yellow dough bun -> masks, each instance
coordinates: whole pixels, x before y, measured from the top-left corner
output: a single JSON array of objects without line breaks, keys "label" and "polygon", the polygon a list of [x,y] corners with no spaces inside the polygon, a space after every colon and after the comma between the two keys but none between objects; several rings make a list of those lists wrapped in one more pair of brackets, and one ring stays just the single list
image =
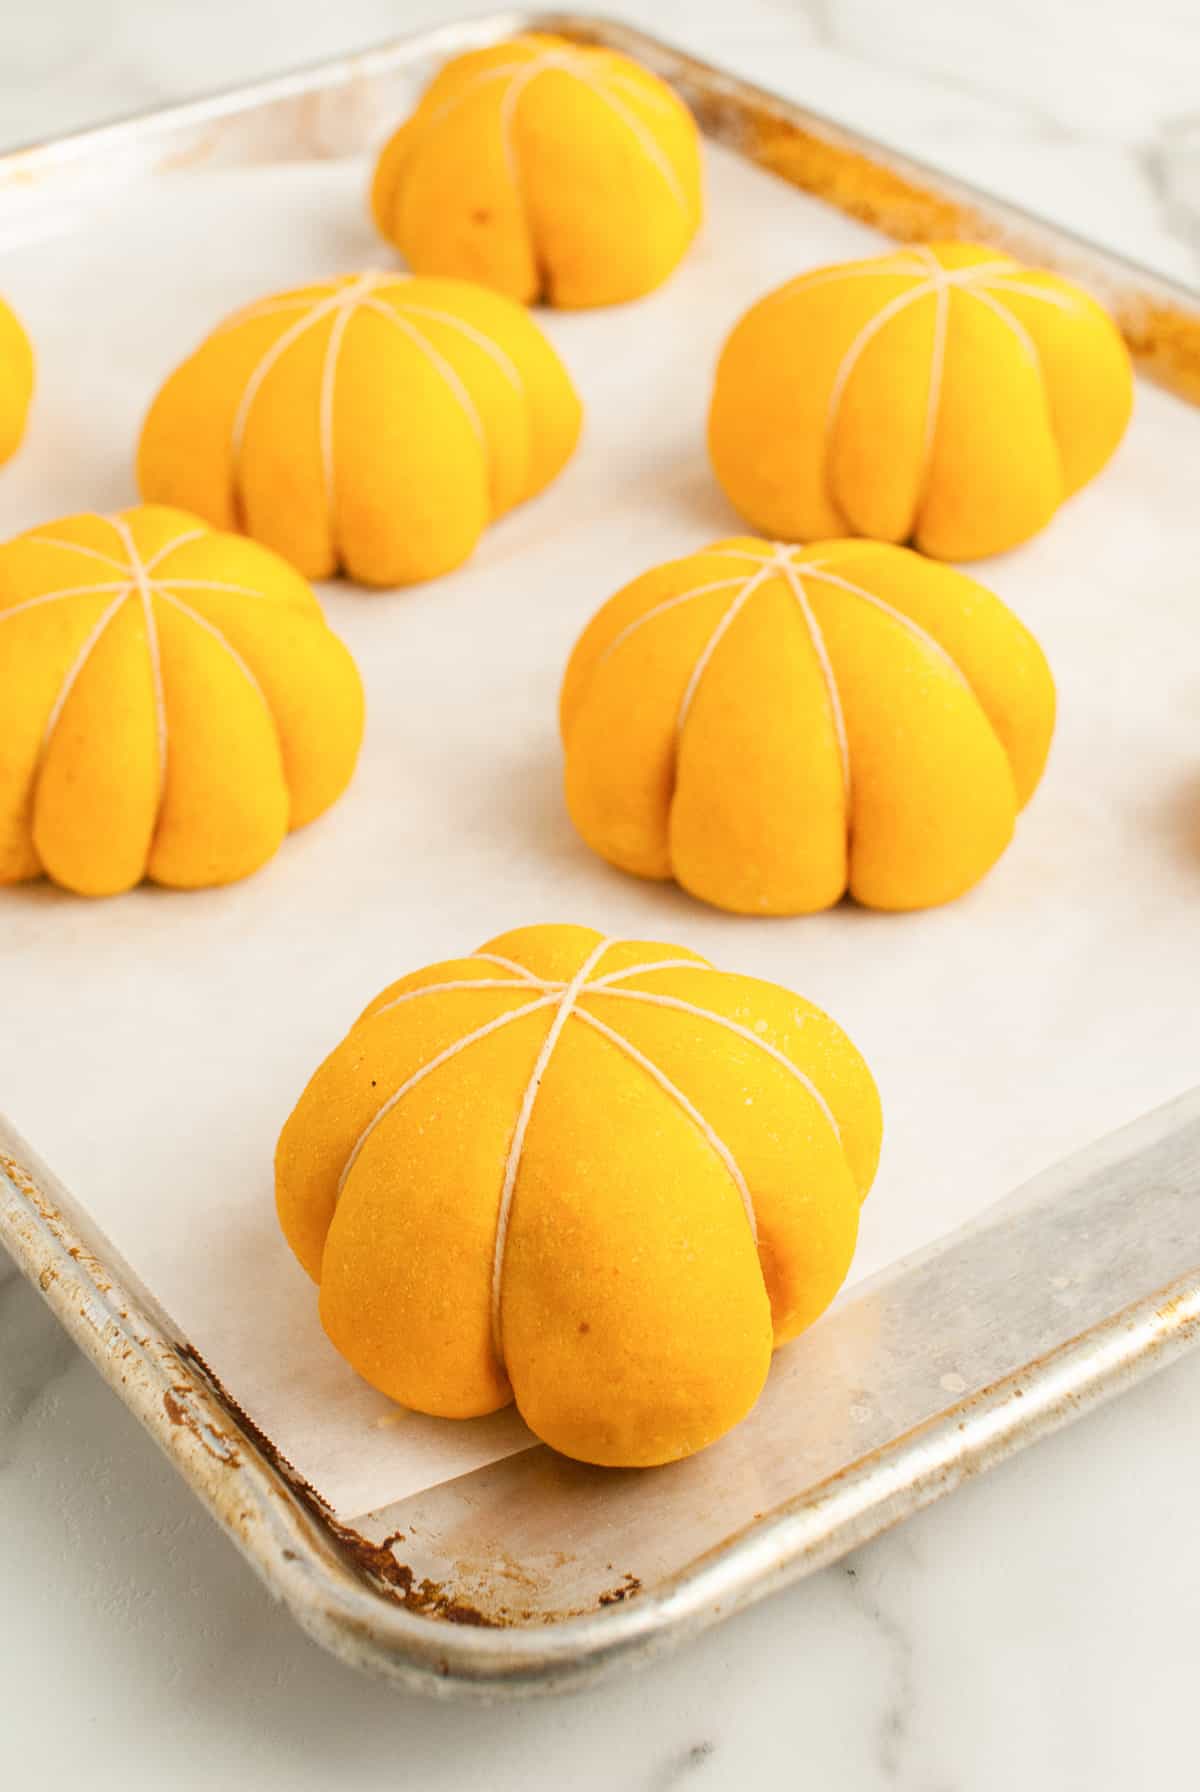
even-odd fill
[{"label": "yellow dough bun", "polygon": [[278,557],[246,539],[214,532],[192,515],[161,507],[138,507],[110,516],[79,514],[48,523],[0,545],[0,885],[44,875],[70,890],[96,897],[124,891],[144,879],[186,889],[244,878],[271,857],[288,833],[317,817],[340,795],[352,775],[363,731],[363,693],[357,669],[305,582]]},{"label": "yellow dough bun", "polygon": [[32,345],[16,314],[0,300],[0,464],[14,454],[22,438],[34,386],[35,368]]},{"label": "yellow dough bun", "polygon": [[910,541],[927,555],[962,561],[1006,550],[1042,529],[1062,502],[1099,472],[1121,441],[1132,409],[1131,360],[1117,328],[1102,307],[1071,282],[980,245],[952,243],[921,246],[804,274],[758,301],[737,323],[720,356],[709,417],[709,444],[714,472],[733,504],[758,533],[792,541],[854,534],[894,543]]},{"label": "yellow dough bun", "polygon": [[185,507],[222,529],[241,529],[288,559],[306,578],[325,579],[342,570],[365,585],[394,586],[438,576],[467,559],[488,524],[541,490],[564,468],[578,440],[582,409],[569,377],[552,347],[523,308],[476,285],[385,273],[364,272],[266,298],[231,316],[165,381],[145,420],[138,457],[138,483],[145,499]]},{"label": "yellow dough bun", "polygon": [[748,537],[724,541],[636,578],[601,608],[575,645],[559,703],[568,809],[583,839],[606,860],[644,878],[671,879],[714,906],[751,914],[796,914],[827,908],[847,893],[870,907],[899,910],[945,903],[972,887],[999,858],[1043,770],[1054,726],[1055,692],[1048,665],[1036,641],[1001,601],[966,575],[901,547],[851,540],[830,541],[800,550]]},{"label": "yellow dough bun", "polygon": [[414,112],[383,148],[373,179],[372,206],[379,230],[419,273],[453,275],[480,282],[526,304],[539,300],[565,308],[601,306],[635,299],[661,284],[679,263],[702,221],[700,140],[692,115],[671,88],[636,62],[607,49],[583,48],[555,36],[530,34],[455,58],[438,73]]},{"label": "yellow dough bun", "polygon": [[647,1466],[686,1456],[713,1441],[747,1414],[764,1385],[772,1350],[812,1323],[844,1280],[855,1246],[859,1208],[876,1171],[882,1125],[877,1091],[865,1063],[839,1027],[817,1008],[773,983],[718,971],[695,953],[652,942],[609,940],[588,928],[546,924],[503,934],[476,952],[417,971],[384,989],[315,1074],[283,1130],[275,1157],[278,1216],[292,1250],[320,1287],[320,1318],[334,1345],[366,1380],[406,1407],[451,1419],[486,1414],[513,1402],[537,1437],[569,1456],[602,1465]]}]

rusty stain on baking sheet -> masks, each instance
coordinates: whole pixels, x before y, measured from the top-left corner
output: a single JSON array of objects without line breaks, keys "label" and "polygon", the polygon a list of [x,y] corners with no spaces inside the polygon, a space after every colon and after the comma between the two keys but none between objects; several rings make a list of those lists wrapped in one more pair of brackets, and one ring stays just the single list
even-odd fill
[{"label": "rusty stain on baking sheet", "polygon": [[602,1606],[607,1606],[617,1604],[637,1595],[643,1589],[640,1578],[627,1572],[622,1581],[615,1587],[599,1595],[598,1603]]},{"label": "rusty stain on baking sheet", "polygon": [[486,1613],[429,1576],[419,1578],[410,1566],[397,1560],[391,1548],[392,1539],[386,1538],[379,1544],[373,1544],[353,1529],[338,1522],[326,1512],[322,1522],[348,1554],[360,1573],[385,1595],[396,1599],[410,1611],[449,1623],[484,1628],[501,1628],[504,1623],[503,1617]]},{"label": "rusty stain on baking sheet", "polygon": [[[477,1584],[472,1598],[449,1582],[421,1574],[395,1556],[394,1544],[405,1541],[405,1532],[397,1530],[375,1542],[337,1517],[320,1493],[303,1477],[224,1386],[201,1355],[192,1345],[177,1341],[175,1349],[208,1386],[357,1573],[378,1594],[423,1617],[480,1628],[502,1628],[518,1624],[553,1623],[626,1600],[641,1590],[640,1578],[628,1572],[617,1586],[601,1590],[591,1603],[550,1610],[526,1603],[522,1605],[499,1603],[489,1580],[516,1581],[535,1593],[545,1590],[538,1578],[499,1551],[497,1561],[474,1568],[471,1577]],[[178,1385],[164,1394],[164,1405],[172,1422],[195,1426],[194,1415],[179,1402],[189,1389]],[[560,1568],[572,1559],[560,1550],[555,1559]],[[489,1565],[500,1570],[494,1577],[487,1574]]]},{"label": "rusty stain on baking sheet", "polygon": [[428,1577],[418,1577],[412,1568],[396,1559],[391,1545],[404,1539],[399,1531],[375,1543],[338,1519],[322,1496],[299,1472],[228,1391],[198,1351],[188,1343],[177,1343],[176,1349],[236,1419],[242,1429],[363,1580],[382,1595],[425,1617],[478,1627],[492,1627],[499,1621],[458,1596],[454,1591]]},{"label": "rusty stain on baking sheet", "polygon": [[[79,1241],[72,1242],[59,1214],[52,1204],[46,1200],[38,1186],[25,1168],[10,1156],[0,1153],[0,1172],[18,1189],[37,1211],[42,1221],[52,1232],[70,1259],[86,1269],[93,1286],[102,1294],[111,1293],[112,1284],[99,1260]],[[48,1263],[38,1275],[39,1286],[44,1294],[57,1273]]]},{"label": "rusty stain on baking sheet", "polygon": [[162,1402],[169,1424],[189,1429],[204,1449],[219,1460],[235,1467],[240,1464],[240,1456],[232,1439],[200,1419],[193,1409],[190,1396],[191,1390],[183,1383],[163,1391]]}]

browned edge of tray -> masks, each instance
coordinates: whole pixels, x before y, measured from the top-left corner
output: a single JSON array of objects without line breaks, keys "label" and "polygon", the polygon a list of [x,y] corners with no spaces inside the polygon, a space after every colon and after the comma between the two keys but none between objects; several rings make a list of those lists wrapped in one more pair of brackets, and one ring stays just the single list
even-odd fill
[{"label": "browned edge of tray", "polygon": [[[32,1150],[0,1122],[0,1241],[264,1579],[310,1634],[349,1662],[427,1689],[544,1690],[595,1676],[616,1661],[650,1654],[831,1560],[1177,1354],[1200,1333],[1200,1268],[1168,1277],[1144,1263],[1112,1283],[1111,1305],[1097,1309],[1075,1330],[1065,1311],[1012,1334],[1053,1340],[955,1401],[923,1389],[919,1418],[844,1454],[834,1470],[730,1532],[717,1529],[680,1571],[644,1584],[619,1561],[611,1585],[593,1584],[587,1602],[543,1605],[524,1620],[457,1582],[452,1557],[441,1579],[400,1563],[392,1540],[346,1530],[260,1435]],[[676,83],[708,134],[840,208],[902,239],[970,233],[1076,277],[1112,305],[1144,370],[1193,400],[1200,400],[1200,316],[1195,295],[1084,241],[619,24],[571,15],[510,12],[448,26],[282,78],[0,157],[0,203],[87,188],[89,182],[186,166],[343,154],[366,146],[363,98],[401,72],[524,29],[544,29],[626,50]],[[1022,1218],[982,1222],[897,1270],[882,1298],[870,1284],[812,1333],[817,1350],[855,1325],[869,1300],[889,1302],[892,1316],[923,1305],[923,1279],[983,1237],[991,1254],[990,1224],[1029,1243],[1048,1212],[1043,1194]],[[444,1509],[456,1524],[501,1484],[551,1502],[572,1497],[537,1448],[394,1508],[429,1518]],[[1101,1166],[1133,1165],[1184,1137],[1185,1194],[1195,1198],[1200,1103],[1189,1096],[1096,1148]],[[627,1487],[652,1488],[653,1475],[618,1484],[597,1471],[569,1471],[593,1499],[639,1511]],[[1200,1264],[1200,1240],[1176,1231],[1174,1264]],[[1154,1226],[1135,1202],[1128,1226]]]}]

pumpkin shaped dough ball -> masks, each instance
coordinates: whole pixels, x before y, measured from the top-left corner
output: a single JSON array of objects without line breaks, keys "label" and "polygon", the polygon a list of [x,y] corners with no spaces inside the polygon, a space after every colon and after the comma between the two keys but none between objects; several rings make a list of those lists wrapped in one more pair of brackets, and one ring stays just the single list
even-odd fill
[{"label": "pumpkin shaped dough ball", "polygon": [[35,370],[33,348],[26,333],[15,313],[0,300],[0,464],[14,454],[22,439],[34,386]]},{"label": "pumpkin shaped dough ball", "polygon": [[1008,550],[1045,526],[1062,502],[1101,471],[1121,440],[1131,413],[1133,388],[1130,357],[1115,325],[1099,304],[1072,283],[983,246],[954,243],[911,248],[802,275],[758,301],[735,326],[719,359],[709,418],[709,450],[716,475],[734,505],[759,533],[793,541],[854,534],[894,543],[907,542],[938,558],[966,560]]},{"label": "pumpkin shaped dough ball", "polygon": [[568,1455],[597,1464],[645,1466],[700,1450],[740,1420],[759,1397],[773,1347],[798,1334],[828,1305],[845,1276],[880,1149],[881,1115],[873,1078],[844,1033],[821,1011],[777,985],[718,971],[697,954],[658,943],[610,940],[582,926],[533,926],[498,937],[476,952],[410,974],[381,993],[316,1073],[283,1130],[275,1159],[278,1214],[291,1248],[320,1287],[320,1317],[335,1346],[369,1382],[406,1407],[449,1418],[486,1414],[514,1401],[537,1437]]},{"label": "pumpkin shaped dough ball", "polygon": [[0,546],[0,638],[4,723],[0,733],[0,885],[45,874],[67,889],[96,897],[124,891],[144,879],[185,889],[244,878],[270,858],[289,832],[316,818],[339,796],[351,777],[363,732],[363,694],[358,672],[346,649],[328,627],[313,592],[286,563],[251,541],[214,532],[193,516],[161,507],[139,507],[111,516],[76,514],[31,530]]},{"label": "pumpkin shaped dough ball", "polygon": [[309,579],[326,579],[341,570],[366,585],[393,586],[436,577],[468,558],[487,525],[544,488],[561,470],[575,449],[581,422],[581,405],[559,357],[523,308],[476,285],[384,273],[363,273],[268,297],[232,315],[170,376],[154,400],[143,429],[138,458],[139,485],[146,499],[187,508],[222,529],[240,529],[281,554]]},{"label": "pumpkin shaped dough ball", "polygon": [[700,140],[692,115],[671,88],[636,62],[607,49],[582,47],[550,35],[528,34],[448,62],[380,154],[371,191],[377,227],[418,273],[453,275],[481,282],[525,304],[540,300],[565,308],[602,306],[638,298],[662,283],[682,259],[702,219]]},{"label": "pumpkin shaped dough ball", "polygon": [[964,574],[903,548],[852,540],[818,543],[805,551],[748,537],[725,541],[643,575],[614,596],[586,627],[568,663],[560,703],[568,809],[583,839],[600,855],[631,874],[674,881],[717,907],[752,914],[798,914],[827,908],[848,893],[864,905],[897,911],[945,903],[973,886],[1001,856],[1044,768],[1054,724],[1055,694],[1049,669],[1037,642],[1000,600]]}]

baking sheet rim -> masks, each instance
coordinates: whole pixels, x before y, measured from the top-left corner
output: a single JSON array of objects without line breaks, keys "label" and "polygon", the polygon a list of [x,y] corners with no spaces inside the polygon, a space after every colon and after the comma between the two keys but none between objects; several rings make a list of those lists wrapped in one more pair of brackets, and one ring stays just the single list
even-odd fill
[{"label": "baking sheet rim", "polygon": [[[618,1606],[522,1628],[468,1628],[417,1614],[373,1589],[342,1553],[317,1497],[290,1479],[173,1334],[170,1322],[36,1154],[0,1117],[0,1239],[68,1332],[153,1437],[266,1583],[308,1633],[344,1660],[425,1690],[542,1691],[594,1677],[617,1660],[648,1656],[830,1561],[1182,1352],[1200,1338],[1200,1272],[1194,1271],[1109,1316],[1051,1353],[872,1453],[724,1540],[675,1578]],[[374,60],[393,64],[489,42],[521,29],[554,29],[619,47],[710,81],[721,97],[842,138],[859,152],[887,156],[880,146],[683,55],[642,32],[596,15],[512,11],[451,23],[302,71],[0,156],[0,191],[151,140],[163,145],[209,123],[344,86]],[[1061,240],[1068,258],[1089,252],[1103,269],[1142,277],[1148,290],[1189,296],[1171,282],[950,180],[946,188]],[[895,157],[909,172],[920,165]]]},{"label": "baking sheet rim", "polygon": [[[0,1238],[73,1339],[152,1436],[269,1588],[313,1638],[350,1665],[386,1675],[418,1691],[532,1694],[594,1679],[619,1661],[646,1658],[827,1564],[941,1497],[972,1476],[1061,1427],[1200,1341],[1200,1267],[1131,1303],[1044,1356],[869,1454],[722,1541],[683,1573],[625,1603],[528,1627],[466,1627],[419,1615],[372,1589],[342,1555],[317,1498],[291,1482],[171,1333],[169,1322],[129,1270],[115,1261],[62,1185],[12,1129],[0,1118]],[[1094,1156],[1119,1155],[1120,1142],[1172,1110],[1200,1112],[1200,1092],[1193,1091],[1092,1146]]]}]

